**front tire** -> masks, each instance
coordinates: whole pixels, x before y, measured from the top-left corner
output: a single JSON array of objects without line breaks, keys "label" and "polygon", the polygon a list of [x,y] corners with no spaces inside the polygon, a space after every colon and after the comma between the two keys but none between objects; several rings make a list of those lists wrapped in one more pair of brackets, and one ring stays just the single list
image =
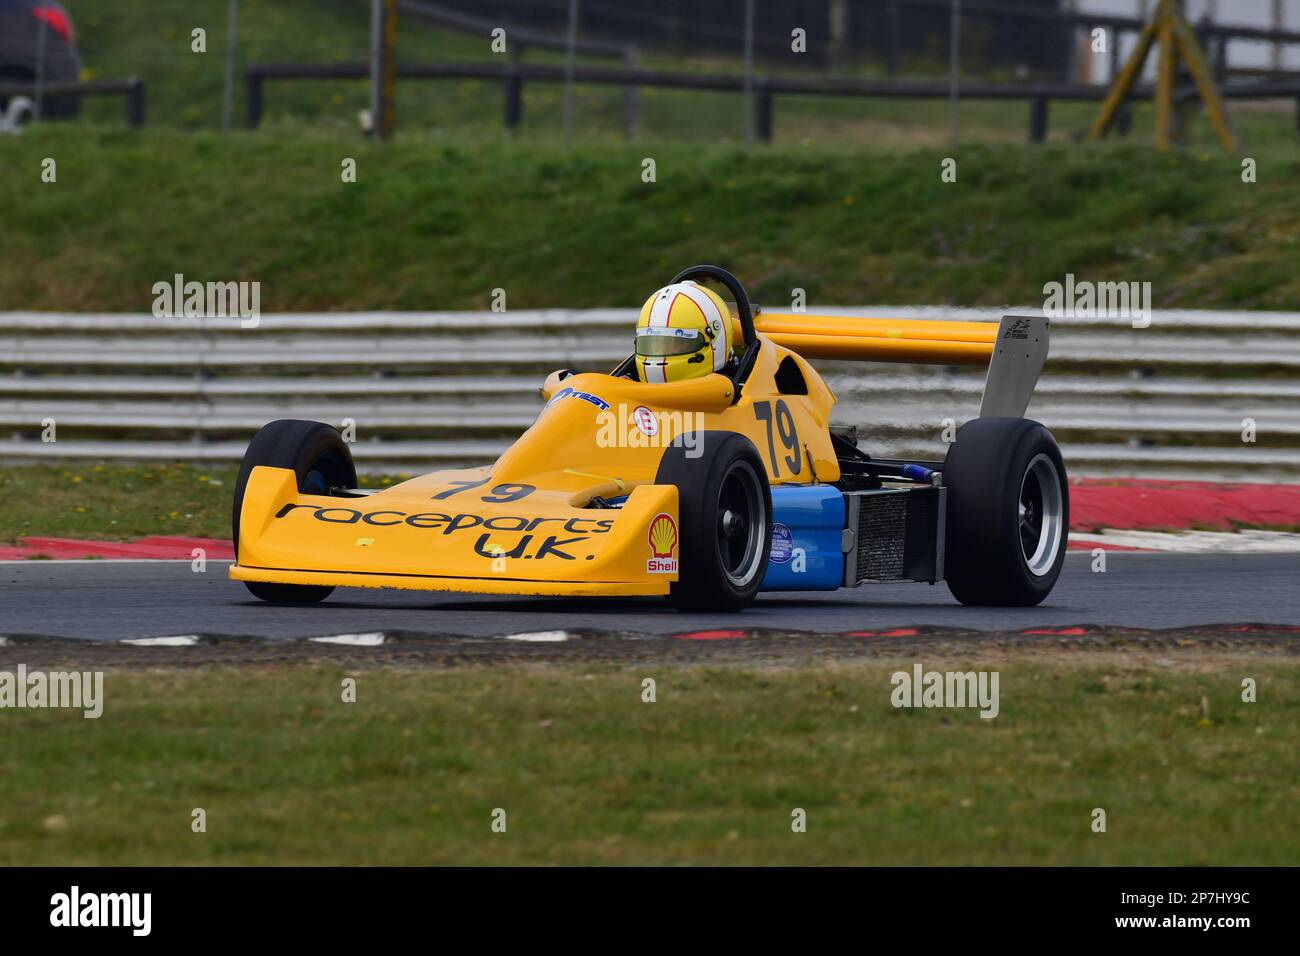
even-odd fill
[{"label": "front tire", "polygon": [[[278,420],[266,424],[252,440],[244,456],[235,486],[232,516],[232,536],[238,561],[239,523],[246,486],[253,469],[259,466],[286,468],[295,472],[300,493],[327,495],[332,488],[356,488],[357,478],[350,451],[337,429],[324,423],[295,420]],[[315,603],[324,600],[335,589],[331,586],[282,584],[262,582],[243,582],[255,597],[271,603]]]},{"label": "front tire", "polygon": [[1057,444],[1046,426],[1023,418],[984,418],[970,421],[960,429],[946,456],[942,477],[947,488],[945,575],[950,591],[962,604],[990,606],[1032,606],[1041,603],[1053,589],[1062,568],[1068,543],[1069,499],[1066,471]]},{"label": "front tire", "polygon": [[656,476],[656,484],[676,484],[679,494],[679,580],[673,583],[667,600],[677,609],[687,611],[739,611],[753,602],[767,568],[771,544],[772,514],[770,486],[764,466],[753,443],[743,435],[724,432],[694,433],[691,448],[703,450],[697,457],[690,457],[682,435],[665,451]]}]

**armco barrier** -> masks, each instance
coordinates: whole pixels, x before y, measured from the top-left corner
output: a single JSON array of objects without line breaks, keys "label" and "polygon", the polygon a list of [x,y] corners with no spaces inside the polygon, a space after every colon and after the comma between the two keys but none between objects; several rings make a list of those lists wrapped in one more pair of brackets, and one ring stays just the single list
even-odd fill
[{"label": "armco barrier", "polygon": [[[540,406],[537,387],[551,368],[609,368],[630,349],[634,310],[518,310],[504,313],[379,313],[266,315],[250,330],[234,319],[158,319],[151,315],[0,313],[0,436],[0,456],[9,461],[96,459],[234,461],[262,422],[286,416],[355,423],[357,460],[368,469],[416,468],[432,463],[488,463],[534,418]],[[1300,314],[1282,313],[1157,311],[1146,329],[1121,320],[1061,319],[1054,322],[1052,355],[1029,412],[1056,432],[1076,473],[1276,480],[1300,478]],[[840,399],[835,421],[858,426],[864,447],[880,455],[943,455],[945,433],[976,413],[983,377],[978,369],[816,362]],[[816,308],[817,313],[989,321],[1010,310],[937,307]],[[57,441],[41,441],[52,419]]]}]

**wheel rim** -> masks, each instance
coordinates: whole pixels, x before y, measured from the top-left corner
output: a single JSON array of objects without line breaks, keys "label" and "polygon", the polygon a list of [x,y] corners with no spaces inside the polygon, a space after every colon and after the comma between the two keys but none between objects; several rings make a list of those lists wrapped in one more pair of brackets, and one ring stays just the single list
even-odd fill
[{"label": "wheel rim", "polygon": [[718,518],[717,537],[722,568],[729,582],[737,588],[748,587],[758,572],[762,557],[763,536],[767,525],[767,509],[757,474],[750,463],[742,460],[734,462],[725,475],[719,487],[717,514]]},{"label": "wheel rim", "polygon": [[1063,494],[1058,470],[1051,458],[1044,454],[1038,454],[1030,462],[1022,478],[1018,506],[1018,529],[1022,554],[1030,572],[1036,576],[1046,575],[1054,566],[1061,548],[1064,529]]}]

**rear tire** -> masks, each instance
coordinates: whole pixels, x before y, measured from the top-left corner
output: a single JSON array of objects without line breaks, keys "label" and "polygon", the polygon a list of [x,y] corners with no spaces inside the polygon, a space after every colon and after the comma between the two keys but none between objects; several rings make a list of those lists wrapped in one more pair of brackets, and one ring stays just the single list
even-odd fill
[{"label": "rear tire", "polygon": [[[232,536],[238,561],[239,523],[247,481],[254,467],[267,466],[290,469],[296,473],[298,490],[303,493],[327,495],[331,488],[355,488],[357,483],[356,470],[349,450],[337,429],[324,423],[295,420],[279,420],[266,424],[252,440],[244,456],[235,486],[232,516]],[[331,586],[282,584],[262,582],[244,582],[248,590],[259,599],[273,603],[314,603],[324,600],[335,589]]]},{"label": "rear tire", "polygon": [[694,433],[692,448],[704,451],[699,457],[688,457],[682,435],[665,451],[658,468],[656,484],[676,484],[679,494],[679,579],[671,585],[668,601],[680,611],[739,611],[753,602],[768,566],[772,529],[771,493],[766,471],[753,443],[743,435],[724,432]]},{"label": "rear tire", "polygon": [[950,591],[962,604],[990,606],[1030,606],[1040,604],[1054,588],[1064,561],[1068,541],[1069,500],[1067,475],[1057,444],[1046,426],[1023,418],[983,418],[970,421],[960,429],[946,456],[942,477],[947,490],[945,575]]}]

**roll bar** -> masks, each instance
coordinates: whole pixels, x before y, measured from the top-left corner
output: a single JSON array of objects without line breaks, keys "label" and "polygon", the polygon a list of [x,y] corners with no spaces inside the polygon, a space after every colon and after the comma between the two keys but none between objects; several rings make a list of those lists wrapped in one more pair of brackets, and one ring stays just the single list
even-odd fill
[{"label": "roll bar", "polygon": [[733,404],[740,399],[744,383],[757,357],[760,345],[756,331],[751,303],[743,286],[734,275],[718,266],[701,264],[683,270],[672,279],[670,284],[702,278],[710,278],[724,285],[732,295],[736,303],[745,345],[731,378],[735,389]]}]

